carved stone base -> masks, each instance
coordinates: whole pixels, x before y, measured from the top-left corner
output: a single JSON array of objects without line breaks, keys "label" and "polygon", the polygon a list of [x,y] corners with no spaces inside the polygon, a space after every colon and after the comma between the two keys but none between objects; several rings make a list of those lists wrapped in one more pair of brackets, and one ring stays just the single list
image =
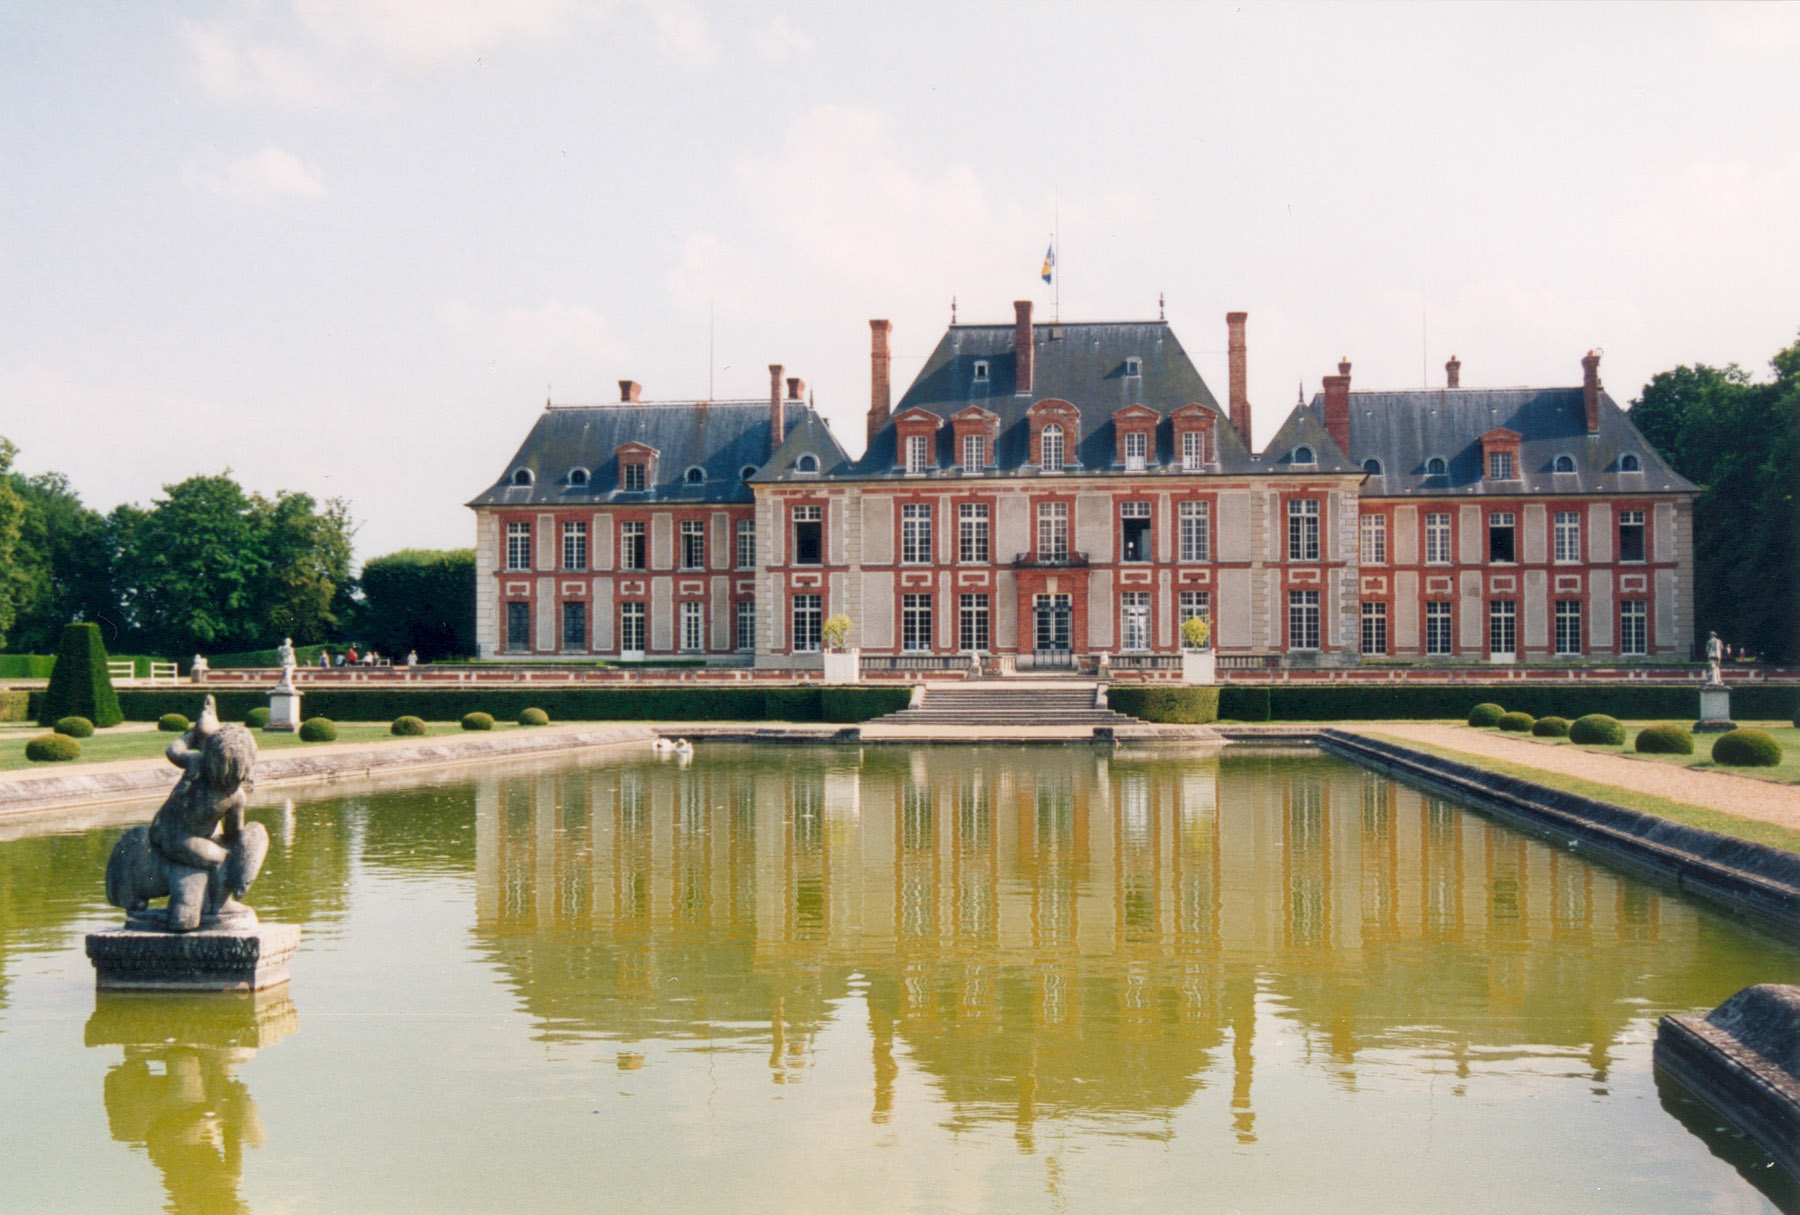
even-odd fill
[{"label": "carved stone base", "polygon": [[291,688],[283,689],[278,687],[270,695],[270,718],[265,728],[269,732],[295,732],[301,723],[301,694]]},{"label": "carved stone base", "polygon": [[1694,727],[1695,733],[1716,733],[1729,731],[1737,727],[1731,718],[1729,689],[1721,685],[1703,685],[1699,692],[1700,704],[1699,718]]},{"label": "carved stone base", "polygon": [[87,935],[86,952],[96,968],[97,988],[115,990],[207,991],[256,991],[288,982],[289,964],[301,936],[298,925],[259,924],[248,927],[206,927],[187,933],[148,931],[129,926]]}]

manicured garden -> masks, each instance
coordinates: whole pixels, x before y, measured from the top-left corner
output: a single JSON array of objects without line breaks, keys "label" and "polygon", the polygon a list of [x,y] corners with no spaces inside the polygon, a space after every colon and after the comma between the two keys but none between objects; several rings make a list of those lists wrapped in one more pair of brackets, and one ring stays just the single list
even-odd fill
[{"label": "manicured garden", "polygon": [[1726,733],[1693,733],[1690,721],[1622,721],[1597,712],[1571,720],[1559,717],[1533,718],[1529,713],[1508,710],[1497,702],[1482,702],[1469,710],[1466,723],[1470,729],[1510,732],[1544,746],[1568,746],[1706,770],[1719,770],[1785,784],[1800,784],[1800,727],[1786,722],[1752,722]]}]

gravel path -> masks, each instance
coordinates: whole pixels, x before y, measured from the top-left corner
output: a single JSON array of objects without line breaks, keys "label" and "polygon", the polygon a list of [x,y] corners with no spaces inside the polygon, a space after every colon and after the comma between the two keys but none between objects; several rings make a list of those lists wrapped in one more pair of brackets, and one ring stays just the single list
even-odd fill
[{"label": "gravel path", "polygon": [[1781,785],[1713,770],[1699,770],[1613,753],[1591,751],[1570,745],[1551,745],[1455,725],[1383,723],[1342,727],[1352,732],[1419,742],[1630,790],[1746,818],[1800,829],[1800,786]]}]

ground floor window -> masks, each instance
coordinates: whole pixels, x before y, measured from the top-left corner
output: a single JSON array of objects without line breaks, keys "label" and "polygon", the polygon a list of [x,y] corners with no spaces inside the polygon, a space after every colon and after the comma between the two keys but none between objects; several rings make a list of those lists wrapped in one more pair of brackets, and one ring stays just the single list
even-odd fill
[{"label": "ground floor window", "polygon": [[1426,604],[1426,654],[1431,655],[1449,655],[1453,653],[1452,604],[1446,601],[1433,601]]},{"label": "ground floor window", "polygon": [[704,632],[704,604],[698,601],[685,601],[680,604],[681,618],[681,650],[686,651],[704,651],[706,647]]},{"label": "ground floor window", "polygon": [[1385,655],[1388,651],[1388,612],[1386,602],[1373,601],[1361,603],[1361,653],[1365,655]]},{"label": "ground floor window", "polygon": [[1492,656],[1513,656],[1516,652],[1516,600],[1492,600],[1489,609],[1489,651]]},{"label": "ground floor window", "polygon": [[990,649],[990,612],[989,595],[985,593],[964,593],[959,596],[959,649],[963,651],[984,652]]},{"label": "ground floor window", "polygon": [[1558,655],[1579,655],[1583,649],[1582,628],[1582,603],[1578,600],[1558,600],[1554,606],[1554,629],[1555,651]]},{"label": "ground floor window", "polygon": [[1150,649],[1150,595],[1146,592],[1126,592],[1121,596],[1122,610],[1122,634],[1121,649],[1125,651],[1142,651]]},{"label": "ground floor window", "polygon": [[740,651],[752,651],[755,647],[755,605],[753,600],[738,600],[735,605],[735,648]]},{"label": "ground floor window", "polygon": [[1620,606],[1620,649],[1622,654],[1642,656],[1648,654],[1647,639],[1647,600],[1622,600]]},{"label": "ground floor window", "polygon": [[620,652],[642,654],[645,649],[645,604],[641,602],[621,602],[619,624]]},{"label": "ground floor window", "polygon": [[1289,646],[1291,650],[1318,650],[1320,646],[1320,599],[1318,590],[1291,590],[1288,595],[1288,624]]},{"label": "ground floor window", "polygon": [[1071,649],[1071,596],[1063,593],[1035,594],[1034,601],[1035,648],[1039,652],[1065,652]]},{"label": "ground floor window", "polygon": [[528,650],[530,646],[530,604],[525,602],[507,602],[506,607],[506,645],[509,650],[520,651]]},{"label": "ground floor window", "polygon": [[562,649],[567,650],[584,650],[587,645],[587,618],[586,603],[582,601],[565,601],[562,606]]},{"label": "ground floor window", "polygon": [[795,594],[793,598],[792,607],[793,651],[798,652],[815,652],[821,649],[823,610],[822,596],[818,594]]},{"label": "ground floor window", "polygon": [[932,647],[932,596],[928,594],[903,594],[902,599],[902,649],[906,652],[929,652]]}]

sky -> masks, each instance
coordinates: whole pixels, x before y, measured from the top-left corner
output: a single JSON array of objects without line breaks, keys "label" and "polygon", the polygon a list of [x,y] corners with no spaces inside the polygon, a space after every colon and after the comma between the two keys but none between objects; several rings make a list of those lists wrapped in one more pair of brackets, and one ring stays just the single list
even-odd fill
[{"label": "sky", "polygon": [[[500,477],[543,405],[614,401],[621,378],[642,382],[645,400],[766,398],[771,362],[801,377],[848,450],[860,451],[869,396],[869,318],[892,320],[897,397],[950,321],[1010,323],[1015,298],[1070,320],[1155,319],[1159,305],[1219,399],[1226,391],[1225,312],[1246,310],[1255,444],[1347,357],[1356,390],[1439,385],[1454,353],[1466,386],[1579,384],[1581,354],[1599,348],[1606,389],[1626,404],[1653,374],[1684,363],[1739,364],[1760,375],[1800,326],[1800,5],[691,4],[541,0],[13,0],[0,9],[0,433],[18,445],[22,472],[62,471],[90,507],[150,503],[167,483],[227,469],[249,490],[344,498],[358,523],[357,557],[473,543],[472,498]],[[1059,283],[1037,277],[1054,231]]]}]

